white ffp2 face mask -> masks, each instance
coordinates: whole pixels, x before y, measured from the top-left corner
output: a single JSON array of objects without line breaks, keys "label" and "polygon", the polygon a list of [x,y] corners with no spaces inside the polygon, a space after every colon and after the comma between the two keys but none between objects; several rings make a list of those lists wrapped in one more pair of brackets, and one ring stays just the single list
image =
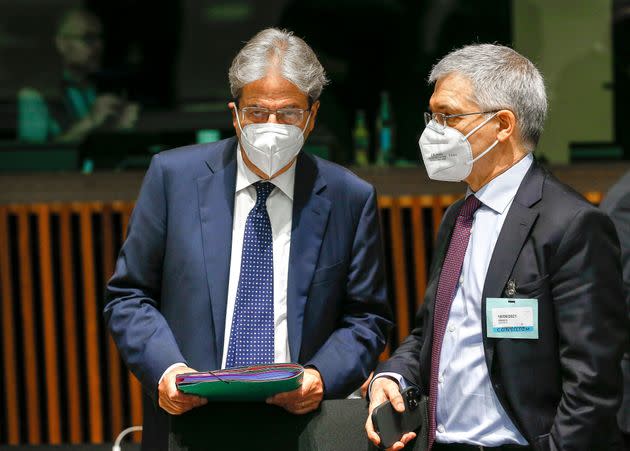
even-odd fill
[{"label": "white ffp2 face mask", "polygon": [[308,126],[310,118],[310,112],[303,130],[295,125],[268,123],[249,124],[242,128],[237,109],[236,116],[238,125],[241,131],[240,142],[242,147],[250,161],[261,171],[270,178],[274,177],[278,171],[294,160],[304,144],[304,131]]},{"label": "white ffp2 face mask", "polygon": [[426,126],[420,138],[419,143],[421,154],[428,175],[432,180],[458,182],[464,180],[470,175],[474,163],[488,153],[499,143],[498,139],[474,159],[468,138],[498,114],[494,114],[477,126],[466,135],[452,127],[446,126],[440,132],[432,121]]}]

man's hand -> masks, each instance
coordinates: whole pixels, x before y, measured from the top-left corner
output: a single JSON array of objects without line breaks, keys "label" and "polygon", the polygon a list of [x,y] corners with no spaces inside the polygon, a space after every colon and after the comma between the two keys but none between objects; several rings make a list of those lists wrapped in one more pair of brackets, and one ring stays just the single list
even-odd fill
[{"label": "man's hand", "polygon": [[123,103],[119,97],[111,94],[103,94],[96,98],[91,108],[89,116],[92,122],[93,127],[96,128],[104,124],[110,117],[117,116],[119,113]]},{"label": "man's hand", "polygon": [[120,129],[125,130],[132,129],[135,125],[139,117],[140,108],[137,103],[127,103],[121,110],[117,120],[116,127]]},{"label": "man's hand", "polygon": [[367,396],[367,391],[372,380],[374,373],[375,372],[371,372],[369,376],[363,384],[361,385],[360,389],[361,397],[365,399]]},{"label": "man's hand", "polygon": [[[377,447],[380,443],[380,438],[374,429],[372,421],[372,413],[375,407],[389,400],[396,411],[402,413],[405,409],[404,402],[400,392],[398,384],[392,380],[386,377],[380,377],[373,380],[370,396],[369,412],[365,427],[368,437]],[[416,432],[410,432],[403,435],[389,450],[397,451],[403,449],[407,443],[416,437]]]},{"label": "man's hand", "polygon": [[186,366],[178,366],[166,373],[163,378],[158,387],[159,399],[159,406],[171,415],[180,415],[196,407],[207,404],[207,399],[200,397],[183,393],[176,388],[176,378],[177,374],[195,372],[195,370]]},{"label": "man's hand", "polygon": [[296,414],[304,414],[316,410],[319,406],[323,398],[323,384],[320,373],[313,368],[306,368],[305,370],[301,387],[295,390],[288,392],[279,393],[267,399],[267,403],[279,406],[291,413]]}]

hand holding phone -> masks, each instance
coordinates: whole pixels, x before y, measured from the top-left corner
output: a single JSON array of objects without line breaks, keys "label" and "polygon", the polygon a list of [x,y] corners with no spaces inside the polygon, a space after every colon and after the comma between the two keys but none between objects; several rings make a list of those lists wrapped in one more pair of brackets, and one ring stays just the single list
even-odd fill
[{"label": "hand holding phone", "polygon": [[426,444],[427,418],[427,397],[420,394],[418,388],[414,387],[409,387],[401,392],[405,407],[404,412],[400,413],[395,410],[389,400],[376,407],[372,413],[372,420],[375,430],[378,434],[381,440],[381,447],[388,448],[401,439],[404,434],[413,431],[417,431],[418,440],[423,440]]}]

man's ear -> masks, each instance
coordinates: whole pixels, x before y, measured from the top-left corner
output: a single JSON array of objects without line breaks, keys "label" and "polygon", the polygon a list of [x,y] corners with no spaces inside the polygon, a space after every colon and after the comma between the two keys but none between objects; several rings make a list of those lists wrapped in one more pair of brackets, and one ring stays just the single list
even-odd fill
[{"label": "man's ear", "polygon": [[320,101],[318,100],[312,104],[310,111],[310,117],[308,126],[305,135],[308,136],[314,128],[318,111],[320,106]]},{"label": "man's ear", "polygon": [[237,113],[238,115],[236,103],[232,101],[228,103],[228,107],[231,111],[232,117],[232,121],[235,132],[238,138],[240,139],[240,129],[238,125],[237,118]]},{"label": "man's ear", "polygon": [[515,116],[513,112],[509,110],[501,110],[497,113],[496,117],[498,120],[498,127],[497,140],[502,143],[508,140],[515,133],[517,125],[517,121]]}]

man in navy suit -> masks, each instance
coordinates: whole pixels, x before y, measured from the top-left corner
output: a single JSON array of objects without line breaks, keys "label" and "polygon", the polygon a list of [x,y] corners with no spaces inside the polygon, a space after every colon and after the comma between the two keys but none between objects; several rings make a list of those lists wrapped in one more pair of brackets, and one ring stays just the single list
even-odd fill
[{"label": "man in navy suit", "polygon": [[317,409],[323,398],[343,398],[352,392],[368,377],[384,347],[391,322],[387,301],[375,189],[343,168],[299,151],[315,124],[321,90],[327,81],[322,67],[307,43],[288,32],[269,28],[256,35],[236,56],[228,73],[234,102],[229,104],[237,137],[210,144],[191,146],[160,153],[154,157],[146,175],[115,270],[107,286],[106,321],[125,362],[142,383],[145,393],[143,448],[153,450],[167,447],[168,414],[179,415],[207,401],[178,391],[174,380],[179,373],[260,363],[297,362],[306,367],[302,388],[266,400],[298,415]]}]

